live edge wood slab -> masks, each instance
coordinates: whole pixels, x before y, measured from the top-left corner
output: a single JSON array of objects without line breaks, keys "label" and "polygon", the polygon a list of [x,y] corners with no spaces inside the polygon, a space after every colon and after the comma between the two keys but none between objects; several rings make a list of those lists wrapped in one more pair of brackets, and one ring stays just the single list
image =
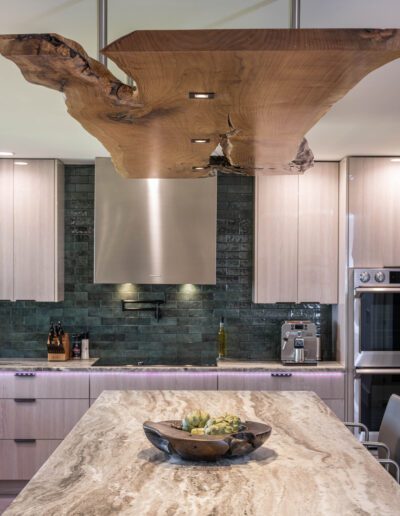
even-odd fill
[{"label": "live edge wood slab", "polygon": [[[79,44],[56,34],[0,35],[0,53],[17,64],[28,81],[61,91],[65,94],[68,111],[77,120],[108,149],[118,173],[130,178],[190,178],[214,175],[216,170],[230,173],[254,175],[259,174],[303,172],[312,165],[313,155],[303,137],[329,109],[371,71],[400,57],[400,32],[395,29],[249,29],[234,30],[196,30],[138,31],[130,33],[107,46],[102,52],[137,82],[137,89],[119,82],[103,65],[88,56]],[[189,92],[210,92],[216,94],[210,99],[192,99]],[[220,144],[220,157],[209,157]],[[196,139],[203,139],[206,143],[192,143]]]},{"label": "live edge wood slab", "polygon": [[[385,470],[363,447],[315,394],[303,392],[105,391],[78,423],[4,514],[8,516],[146,515],[153,516],[177,515],[250,516],[348,516],[352,515],[395,516],[400,515],[400,488]],[[189,462],[169,457],[152,446],[145,437],[142,426],[146,419],[173,419],[198,407],[205,408],[214,414],[229,412],[254,421],[262,421],[272,426],[271,438],[261,447],[245,457],[208,463]]]}]

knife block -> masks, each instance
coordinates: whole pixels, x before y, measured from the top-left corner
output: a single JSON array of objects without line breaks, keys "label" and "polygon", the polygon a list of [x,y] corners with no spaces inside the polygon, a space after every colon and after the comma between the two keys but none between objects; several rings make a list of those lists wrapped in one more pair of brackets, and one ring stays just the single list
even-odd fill
[{"label": "knife block", "polygon": [[48,341],[47,345],[48,351],[48,361],[66,361],[70,359],[71,355],[71,351],[69,335],[66,333],[62,336],[61,346],[56,339],[51,342]]}]

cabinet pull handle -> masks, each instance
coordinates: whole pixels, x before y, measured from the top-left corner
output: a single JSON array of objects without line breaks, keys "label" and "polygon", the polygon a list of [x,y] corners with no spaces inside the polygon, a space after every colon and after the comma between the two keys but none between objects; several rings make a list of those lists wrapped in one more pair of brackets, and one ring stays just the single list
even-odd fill
[{"label": "cabinet pull handle", "polygon": [[31,403],[36,402],[36,399],[34,398],[16,398],[13,400],[17,403]]},{"label": "cabinet pull handle", "polygon": [[14,439],[14,442],[18,444],[23,443],[36,443],[36,439]]},{"label": "cabinet pull handle", "polygon": [[36,373],[34,372],[16,372],[15,375],[16,377],[23,378],[31,378],[36,376]]},{"label": "cabinet pull handle", "polygon": [[271,377],[291,377],[292,375],[292,373],[290,372],[280,372],[278,373],[271,373]]}]

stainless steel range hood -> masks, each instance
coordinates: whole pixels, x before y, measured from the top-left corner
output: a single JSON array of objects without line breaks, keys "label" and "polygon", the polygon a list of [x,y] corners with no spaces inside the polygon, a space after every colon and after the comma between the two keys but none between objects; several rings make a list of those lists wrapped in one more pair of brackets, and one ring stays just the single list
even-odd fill
[{"label": "stainless steel range hood", "polygon": [[94,283],[191,284],[216,284],[216,211],[217,187],[216,178],[194,179],[126,179],[117,174],[109,158],[97,158],[95,170],[95,266]]}]

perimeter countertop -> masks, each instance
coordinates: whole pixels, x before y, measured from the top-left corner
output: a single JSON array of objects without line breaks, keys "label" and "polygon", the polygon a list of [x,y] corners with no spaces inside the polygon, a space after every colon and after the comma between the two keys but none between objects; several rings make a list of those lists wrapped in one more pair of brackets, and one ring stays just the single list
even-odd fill
[{"label": "perimeter countertop", "polygon": [[298,365],[294,366],[284,366],[281,362],[275,361],[239,361],[233,360],[219,361],[218,365],[213,367],[179,366],[130,366],[126,367],[116,366],[111,366],[91,367],[96,360],[96,358],[88,360],[71,360],[64,362],[48,362],[47,360],[29,359],[0,359],[0,371],[84,371],[93,373],[97,372],[118,371],[140,372],[158,370],[175,372],[182,371],[202,372],[207,371],[233,371],[237,372],[244,371],[262,371],[269,372],[278,371],[341,372],[345,372],[345,366],[338,362],[332,361],[319,362],[317,366]]},{"label": "perimeter countertop", "polygon": [[[395,516],[400,514],[400,486],[354,437],[315,394],[307,392],[278,392],[142,391],[105,391],[88,411],[5,512],[6,516],[71,516],[86,515],[107,516],[111,514],[161,516],[170,515],[257,516],[352,515]],[[143,433],[142,424],[145,420],[175,419],[198,407],[206,408],[211,414],[234,413],[245,419],[266,422],[272,426],[272,436],[262,447],[246,457],[222,460],[215,463],[187,462],[164,454],[150,444]]]}]

